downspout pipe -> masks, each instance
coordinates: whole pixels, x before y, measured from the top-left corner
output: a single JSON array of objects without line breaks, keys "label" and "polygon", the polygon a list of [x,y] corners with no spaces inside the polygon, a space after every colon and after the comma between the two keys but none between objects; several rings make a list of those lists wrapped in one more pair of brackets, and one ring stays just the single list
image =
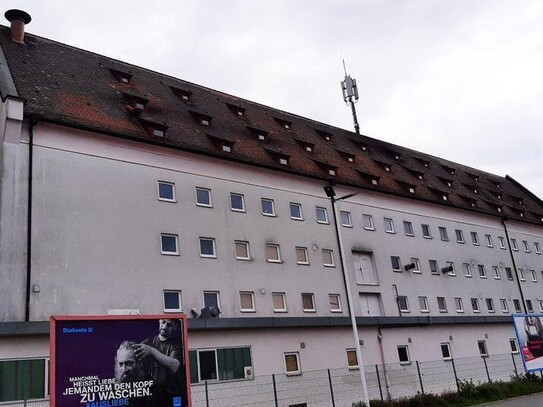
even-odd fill
[{"label": "downspout pipe", "polygon": [[25,309],[25,320],[26,322],[30,321],[30,302],[32,279],[32,264],[31,260],[32,256],[32,198],[33,176],[33,159],[34,131],[34,127],[38,120],[32,115],[29,122],[28,160],[28,165],[27,206],[27,252],[26,261],[27,265],[26,269],[26,286]]},{"label": "downspout pipe", "polygon": [[511,245],[508,231],[506,223],[507,218],[505,217],[503,218],[502,219],[502,223],[506,237],[508,247],[513,266],[518,287],[524,312],[526,314],[528,313],[525,301],[519,276],[514,256]]}]

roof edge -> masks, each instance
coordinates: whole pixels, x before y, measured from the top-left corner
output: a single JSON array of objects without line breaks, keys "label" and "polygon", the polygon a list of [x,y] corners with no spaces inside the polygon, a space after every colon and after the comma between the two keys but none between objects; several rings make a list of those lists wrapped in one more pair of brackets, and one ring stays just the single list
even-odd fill
[{"label": "roof edge", "polygon": [[11,75],[11,71],[8,64],[1,45],[0,46],[0,94],[2,101],[6,100],[8,96],[19,98],[15,84]]},{"label": "roof edge", "polygon": [[523,185],[519,182],[507,174],[505,177],[506,179],[514,184],[521,189],[540,204],[543,205],[543,200],[536,195]]}]

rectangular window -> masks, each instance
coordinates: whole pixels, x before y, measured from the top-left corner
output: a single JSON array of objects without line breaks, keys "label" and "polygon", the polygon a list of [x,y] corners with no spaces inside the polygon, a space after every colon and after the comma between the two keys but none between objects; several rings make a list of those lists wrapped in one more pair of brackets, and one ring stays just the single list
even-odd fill
[{"label": "rectangular window", "polygon": [[370,215],[363,214],[363,226],[365,230],[375,230],[373,219],[374,218]]},{"label": "rectangular window", "polygon": [[543,300],[538,300],[539,306],[539,312],[543,312]]},{"label": "rectangular window", "polygon": [[220,309],[219,291],[204,291],[203,294],[204,304],[204,308],[209,308],[214,307]]},{"label": "rectangular window", "polygon": [[396,256],[391,256],[391,262],[393,271],[397,272],[401,272],[401,266],[400,257]]},{"label": "rectangular window", "polygon": [[212,207],[211,190],[209,189],[204,188],[196,187],[196,202],[197,206],[208,207]]},{"label": "rectangular window", "polygon": [[432,238],[431,234],[431,230],[429,225],[425,224],[421,224],[422,232],[423,237],[428,239]]},{"label": "rectangular window", "polygon": [[296,247],[295,250],[296,250],[296,254],[297,264],[304,265],[309,265],[308,252],[306,247]]},{"label": "rectangular window", "polygon": [[454,262],[448,261],[445,263],[447,264],[448,274],[450,276],[456,276],[456,271],[454,266]]},{"label": "rectangular window", "polygon": [[485,235],[486,243],[487,247],[491,248],[493,247],[493,243],[492,236],[488,234]]},{"label": "rectangular window", "polygon": [[463,263],[463,265],[464,273],[465,277],[472,277],[471,265],[468,263]]},{"label": "rectangular window", "polygon": [[326,224],[328,224],[329,223],[327,213],[327,209],[322,207],[316,207],[316,219],[317,223]]},{"label": "rectangular window", "polygon": [[413,226],[411,222],[405,221],[403,222],[404,228],[404,232],[406,236],[414,236]]},{"label": "rectangular window", "polygon": [[404,365],[407,364],[411,364],[410,359],[408,347],[407,345],[401,345],[397,346],[399,360],[400,364]]},{"label": "rectangular window", "polygon": [[349,369],[357,369],[359,368],[356,351],[355,349],[347,349],[346,352],[347,360]]},{"label": "rectangular window", "polygon": [[279,263],[281,262],[280,249],[278,244],[266,244],[266,257],[268,262],[275,263]]},{"label": "rectangular window", "polygon": [[411,263],[414,264],[415,267],[412,270],[413,273],[421,273],[420,262],[418,258],[411,258]]},{"label": "rectangular window", "polygon": [[173,234],[161,234],[161,253],[165,255],[179,255],[178,244],[178,236]]},{"label": "rectangular window", "polygon": [[395,233],[395,231],[393,221],[391,218],[384,218],[384,229],[386,233]]},{"label": "rectangular window", "polygon": [[170,182],[160,181],[158,181],[158,199],[162,201],[175,202],[176,202],[175,195],[175,184]]},{"label": "rectangular window", "polygon": [[285,371],[287,375],[294,375],[301,374],[301,369],[299,361],[299,353],[297,352],[294,352],[290,353],[286,353],[284,354],[285,364]]},{"label": "rectangular window", "polygon": [[518,247],[516,239],[511,239],[511,242],[512,250],[517,251],[518,251]]},{"label": "rectangular window", "polygon": [[254,293],[249,291],[242,291],[239,293],[240,299],[240,311],[243,312],[255,312]]},{"label": "rectangular window", "polygon": [[421,312],[425,313],[429,312],[428,302],[427,297],[423,296],[420,296],[418,297],[419,301],[419,307]]},{"label": "rectangular window", "polygon": [[470,232],[472,243],[474,245],[478,245],[480,244],[477,232]]},{"label": "rectangular window", "polygon": [[513,271],[512,273],[512,268],[510,267],[505,267],[506,275],[508,280],[514,280]]},{"label": "rectangular window", "polygon": [[500,270],[498,266],[493,266],[492,269],[493,267],[494,275],[494,279],[501,279]]},{"label": "rectangular window", "polygon": [[500,249],[506,249],[506,245],[505,240],[503,236],[499,236],[498,239],[499,239],[499,243]]},{"label": "rectangular window", "polygon": [[462,298],[458,297],[455,297],[454,300],[455,304],[456,312],[461,313],[465,312],[464,311],[463,307],[463,303]]},{"label": "rectangular window", "polygon": [[274,292],[276,293],[272,293],[273,309],[274,312],[287,312],[286,298],[286,294],[283,292]]},{"label": "rectangular window", "polygon": [[537,274],[535,270],[530,270],[531,278],[532,282],[537,282]]},{"label": "rectangular window", "polygon": [[327,267],[335,267],[333,252],[332,250],[326,249],[322,249],[323,263],[324,266]]},{"label": "rectangular window", "polygon": [[296,220],[303,220],[302,205],[298,203],[293,203],[291,202],[289,206],[290,206],[290,215],[291,219]]},{"label": "rectangular window", "polygon": [[407,296],[398,296],[397,299],[399,310],[402,312],[409,312],[409,307],[408,300]]},{"label": "rectangular window", "polygon": [[487,347],[486,345],[486,341],[482,340],[481,340],[479,341],[478,342],[478,346],[479,352],[482,357],[487,357],[488,355]]},{"label": "rectangular window", "polygon": [[216,254],[215,239],[211,238],[208,238],[200,237],[199,242],[200,240],[200,257],[209,258],[217,258]]},{"label": "rectangular window", "polygon": [[241,212],[246,212],[245,208],[244,195],[242,194],[234,193],[230,193],[230,201],[231,209],[232,211]]},{"label": "rectangular window", "polygon": [[237,260],[251,260],[249,248],[249,243],[245,241],[235,241],[235,256]]},{"label": "rectangular window", "polygon": [[452,356],[449,342],[445,342],[440,344],[443,360],[451,360],[452,358]]},{"label": "rectangular window", "polygon": [[429,265],[431,273],[432,274],[439,274],[437,261],[435,260],[429,260]]},{"label": "rectangular window", "polygon": [[530,251],[529,245],[527,241],[525,240],[523,240],[522,243],[523,243],[524,251],[527,253],[531,252]]},{"label": "rectangular window", "polygon": [[439,228],[440,239],[443,241],[447,241],[449,240],[447,230],[445,227],[439,227],[438,230]]},{"label": "rectangular window", "polygon": [[10,360],[0,361],[0,402],[36,399],[46,398],[47,394],[47,373],[46,369],[47,359],[28,359],[26,360]]},{"label": "rectangular window", "polygon": [[479,274],[480,278],[487,278],[485,266],[479,264],[478,267]]},{"label": "rectangular window", "polygon": [[474,313],[479,313],[480,311],[479,302],[478,298],[471,298],[470,303],[471,301],[471,306]]},{"label": "rectangular window", "polygon": [[509,312],[508,307],[507,300],[505,299],[500,299],[500,303],[501,309],[502,312],[507,313]]},{"label": "rectangular window", "polygon": [[456,239],[457,242],[460,243],[465,243],[464,237],[463,235],[463,231],[459,229],[455,229]]},{"label": "rectangular window", "polygon": [[261,199],[261,205],[262,215],[267,216],[275,216],[274,202],[272,199],[262,198]]},{"label": "rectangular window", "polygon": [[516,338],[513,338],[509,339],[509,341],[510,345],[511,353],[515,354],[519,353],[518,343],[517,342]]},{"label": "rectangular window", "polygon": [[175,290],[163,290],[164,313],[173,312],[182,312],[181,291]]},{"label": "rectangular window", "polygon": [[526,302],[526,306],[528,314],[529,313],[534,313],[534,310],[532,300],[527,299]]},{"label": "rectangular window", "polygon": [[513,303],[514,307],[516,313],[521,313],[521,307],[520,300],[518,299],[513,299]]},{"label": "rectangular window", "polygon": [[339,294],[329,294],[329,299],[330,311],[338,313],[338,312],[342,312],[341,303]]},{"label": "rectangular window", "polygon": [[485,302],[486,302],[487,309],[489,313],[494,313],[495,311],[494,305],[493,303],[493,299],[491,298],[486,298]]},{"label": "rectangular window", "polygon": [[538,242],[534,242],[534,245],[536,254],[541,254],[540,245]]},{"label": "rectangular window", "polygon": [[447,312],[446,300],[445,297],[437,297],[438,310],[442,313]]},{"label": "rectangular window", "polygon": [[252,363],[250,347],[233,347],[231,348],[207,349],[189,351],[190,379],[191,383],[196,383],[207,380],[218,380],[220,381],[242,379],[247,378],[247,369],[252,370]]},{"label": "rectangular window", "polygon": [[315,307],[314,298],[314,294],[312,293],[302,293],[302,303],[303,311],[306,312],[314,312],[316,311]]},{"label": "rectangular window", "polygon": [[341,225],[345,227],[352,227],[351,215],[350,212],[346,211],[340,211]]},{"label": "rectangular window", "polygon": [[519,268],[518,270],[519,276],[520,281],[526,281],[526,277],[524,269]]}]

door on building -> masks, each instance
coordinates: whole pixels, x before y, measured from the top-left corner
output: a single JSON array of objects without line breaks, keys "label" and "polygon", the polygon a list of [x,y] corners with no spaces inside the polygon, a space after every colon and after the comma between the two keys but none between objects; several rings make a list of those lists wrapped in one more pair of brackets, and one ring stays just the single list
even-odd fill
[{"label": "door on building", "polygon": [[362,312],[362,316],[381,316],[382,312],[381,295],[378,293],[360,293],[360,304]]},{"label": "door on building", "polygon": [[353,265],[353,269],[355,274],[356,283],[360,285],[379,285],[378,277],[375,269],[373,265],[372,256],[371,254],[360,253],[352,252]]}]

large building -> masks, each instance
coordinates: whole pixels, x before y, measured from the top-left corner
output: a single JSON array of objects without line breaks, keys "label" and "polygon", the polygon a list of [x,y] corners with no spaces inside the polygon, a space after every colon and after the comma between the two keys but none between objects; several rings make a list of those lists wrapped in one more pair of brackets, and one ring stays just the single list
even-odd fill
[{"label": "large building", "polygon": [[[13,27],[0,27],[0,165],[0,390],[0,402],[47,395],[50,315],[156,314],[185,311],[189,316],[191,379],[195,386],[204,381],[250,380],[255,376],[284,373],[294,376],[317,370],[357,367],[347,299],[352,298],[365,365],[387,365],[518,352],[510,314],[543,311],[542,281],[543,202],[511,177],[499,176],[331,126],[27,33],[22,37],[26,15],[11,13]],[[358,194],[336,203],[340,211],[336,224],[332,203],[322,188],[332,183],[338,196]],[[336,230],[340,229],[351,290],[347,293]],[[32,394],[19,388],[33,374]]]}]

